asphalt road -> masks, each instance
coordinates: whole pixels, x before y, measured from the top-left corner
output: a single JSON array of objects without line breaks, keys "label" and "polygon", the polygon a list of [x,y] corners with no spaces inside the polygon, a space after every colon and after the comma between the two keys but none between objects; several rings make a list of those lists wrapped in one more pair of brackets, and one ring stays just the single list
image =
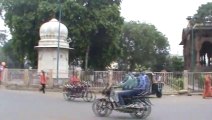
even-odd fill
[{"label": "asphalt road", "polygon": [[[69,102],[64,100],[61,93],[55,93],[47,92],[45,95],[37,91],[32,92],[26,91],[20,91],[4,90],[0,89],[0,120],[133,120],[128,113],[121,113],[113,111],[113,113],[108,117],[103,118],[99,117],[96,117],[93,113],[91,109],[91,103],[85,102],[79,99],[74,102]],[[152,109],[152,114],[145,120],[208,120],[212,118],[212,99],[202,99],[202,96],[163,96],[161,99],[157,98],[150,98],[153,104]]]}]

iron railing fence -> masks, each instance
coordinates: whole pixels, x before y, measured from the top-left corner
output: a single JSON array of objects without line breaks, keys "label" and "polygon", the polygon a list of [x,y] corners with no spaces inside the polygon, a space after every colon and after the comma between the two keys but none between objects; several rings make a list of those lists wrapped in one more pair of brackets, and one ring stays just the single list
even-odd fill
[{"label": "iron railing fence", "polygon": [[[212,72],[154,72],[155,76],[155,79],[164,82],[164,87],[163,91],[166,92],[172,92],[170,93],[177,92],[183,89],[188,90],[191,92],[202,92],[204,87],[204,78],[205,74],[211,74],[212,76]],[[60,78],[57,80],[56,78],[52,78],[52,71],[50,70],[51,71],[47,71],[48,82],[48,86],[55,87],[62,86],[67,82],[68,82],[70,77],[71,77],[75,72],[80,79],[80,80],[85,81],[90,83],[92,87],[96,87],[103,88],[107,83],[112,82],[113,84],[117,84],[121,82],[123,78],[123,76],[127,73],[124,71],[91,71],[87,72],[83,71],[77,71],[69,70],[69,72],[68,73],[64,73],[60,71],[59,74],[68,74],[68,78]],[[36,69],[29,70],[27,69],[6,69],[3,73],[3,82],[7,85],[12,85],[25,86],[29,87],[39,85],[39,74]],[[111,79],[112,81],[109,80]]]},{"label": "iron railing fence", "polygon": [[212,72],[188,72],[187,76],[188,80],[188,84],[187,89],[192,92],[202,92],[204,88],[204,82],[205,78],[203,77],[207,74],[208,74],[212,75]]}]

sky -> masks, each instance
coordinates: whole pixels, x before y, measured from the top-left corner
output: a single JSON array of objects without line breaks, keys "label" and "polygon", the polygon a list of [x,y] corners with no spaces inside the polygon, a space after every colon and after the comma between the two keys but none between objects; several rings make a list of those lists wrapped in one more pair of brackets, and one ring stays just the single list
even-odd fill
[{"label": "sky", "polygon": [[[179,45],[180,41],[181,43],[182,30],[187,26],[188,22],[186,19],[187,16],[193,16],[196,12],[201,4],[206,4],[207,2],[211,2],[211,0],[122,0],[121,9],[121,16],[125,18],[125,21],[138,21],[143,22],[154,25],[157,29],[159,31],[165,35],[168,39],[170,46],[170,53],[174,55],[183,55],[183,46]],[[4,24],[2,20],[0,20],[0,30],[5,29]]]},{"label": "sky", "polygon": [[159,31],[165,35],[168,39],[170,46],[170,53],[174,55],[183,55],[183,46],[179,45],[181,41],[183,28],[187,27],[188,22],[186,19],[187,16],[192,16],[196,13],[198,9],[201,4],[205,4],[208,2],[212,2],[211,0],[123,0],[121,6],[121,16],[125,18],[125,21],[138,21],[143,22],[154,25],[157,29]]}]

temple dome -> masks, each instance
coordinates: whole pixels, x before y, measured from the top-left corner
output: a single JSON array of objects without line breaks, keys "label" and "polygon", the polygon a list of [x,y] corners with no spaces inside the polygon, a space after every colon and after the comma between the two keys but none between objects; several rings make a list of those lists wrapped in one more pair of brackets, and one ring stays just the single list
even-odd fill
[{"label": "temple dome", "polygon": [[[40,38],[41,40],[48,39],[57,40],[58,38],[59,25],[59,21],[56,19],[54,18],[52,19],[48,22],[44,23],[40,28]],[[60,23],[60,41],[63,40],[67,40],[68,33],[68,29],[67,28],[64,24]]]}]

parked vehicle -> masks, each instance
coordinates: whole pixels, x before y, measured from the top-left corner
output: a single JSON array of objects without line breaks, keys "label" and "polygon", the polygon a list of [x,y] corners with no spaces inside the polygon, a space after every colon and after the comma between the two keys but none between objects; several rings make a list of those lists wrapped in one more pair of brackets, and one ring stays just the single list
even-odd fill
[{"label": "parked vehicle", "polygon": [[155,94],[157,96],[155,97],[161,98],[162,97],[162,93],[163,83],[161,82],[156,82],[158,83],[153,83],[152,85],[151,94]]},{"label": "parked vehicle", "polygon": [[104,117],[109,116],[112,112],[114,110],[119,112],[128,113],[133,117],[141,119],[145,119],[146,118],[150,115],[151,111],[151,105],[152,105],[149,99],[146,95],[146,93],[143,93],[138,96],[129,97],[125,97],[124,99],[126,104],[128,105],[132,105],[132,107],[128,107],[118,106],[114,99],[114,88],[116,87],[112,87],[106,86],[102,93],[105,97],[97,99],[93,102],[92,109],[95,115],[100,117]]},{"label": "parked vehicle", "polygon": [[88,102],[92,101],[96,98],[96,94],[93,91],[89,90],[90,85],[89,84],[85,82],[82,82],[78,84],[68,84],[64,85],[63,90],[63,95],[65,100],[72,101],[76,98],[83,98],[83,100]]},{"label": "parked vehicle", "polygon": [[162,91],[164,84],[164,83],[159,77],[161,76],[157,77],[155,74],[151,73],[146,74],[148,75],[151,82],[151,86],[149,94],[153,95],[154,94],[157,96],[155,97],[161,98],[162,96]]}]

